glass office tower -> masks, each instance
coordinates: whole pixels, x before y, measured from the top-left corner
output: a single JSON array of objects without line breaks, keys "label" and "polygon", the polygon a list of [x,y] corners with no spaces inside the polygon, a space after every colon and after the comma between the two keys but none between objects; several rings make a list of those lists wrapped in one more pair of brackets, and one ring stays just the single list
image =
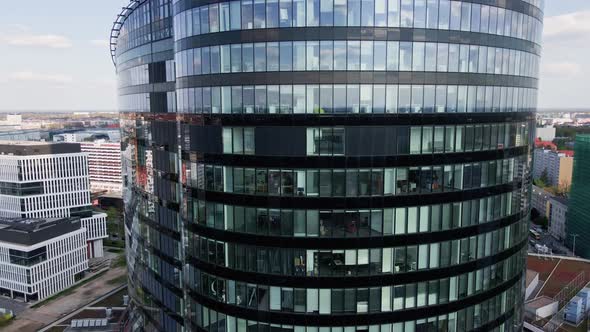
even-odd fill
[{"label": "glass office tower", "polygon": [[176,331],[385,332],[498,330],[521,330],[530,193],[530,167],[534,129],[542,23],[542,0],[228,0],[139,0],[124,9],[113,29],[112,52],[118,70],[126,188],[126,217],[130,279],[135,324],[150,330]]},{"label": "glass office tower", "polygon": [[590,165],[590,135],[583,135],[579,134],[576,136],[574,148],[575,149],[573,175],[566,226],[566,239],[568,247],[575,250],[574,254],[587,259],[590,259],[590,235],[588,231],[590,224],[590,214],[588,210],[588,204],[590,204],[590,172],[588,172]]}]

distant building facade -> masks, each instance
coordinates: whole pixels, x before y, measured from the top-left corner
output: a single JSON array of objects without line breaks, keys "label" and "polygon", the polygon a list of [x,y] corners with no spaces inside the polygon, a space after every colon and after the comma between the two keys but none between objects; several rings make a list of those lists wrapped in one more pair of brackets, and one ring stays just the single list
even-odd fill
[{"label": "distant building facade", "polygon": [[548,185],[559,187],[561,189],[567,189],[571,186],[572,180],[573,162],[574,158],[571,154],[558,151],[554,151],[546,149],[536,149],[534,153],[533,178],[537,179],[541,178],[544,171],[547,171],[547,177],[549,181]]},{"label": "distant building facade", "polygon": [[41,140],[42,136],[41,131],[37,130],[12,130],[8,131],[0,131],[0,140],[15,141],[37,141]]},{"label": "distant building facade", "polygon": [[542,216],[549,218],[547,214],[547,204],[548,200],[554,196],[554,195],[543,189],[537,186],[533,185],[532,187],[531,204],[532,208],[536,209]]},{"label": "distant building facade", "polygon": [[22,218],[16,219],[9,219],[1,218],[0,223],[0,292],[13,298],[18,297],[26,301],[33,300],[42,300],[71,286],[83,276],[84,271],[88,269],[88,262],[85,231],[79,218],[37,219]]},{"label": "distant building facade", "polygon": [[549,126],[545,127],[537,127],[536,129],[536,133],[535,138],[539,138],[543,141],[553,141],[555,138],[556,132],[556,128],[552,126]]},{"label": "distant building facade", "polygon": [[0,217],[7,218],[58,218],[77,217],[81,218],[82,227],[86,228],[86,240],[88,244],[88,257],[99,257],[103,255],[102,240],[107,237],[106,226],[106,214],[93,212],[90,199],[88,161],[87,153],[82,152],[79,144],[63,143],[23,142],[13,142],[1,141],[0,146],[0,191]]},{"label": "distant building facade", "polygon": [[106,191],[110,193],[121,194],[122,190],[121,163],[121,158],[120,143],[106,142],[82,142],[80,144],[82,152],[88,153],[88,163],[90,183],[90,188],[92,192]]},{"label": "distant building facade", "polygon": [[549,233],[559,240],[565,240],[567,235],[566,230],[566,223],[568,207],[568,202],[565,198],[556,196],[552,196],[547,200],[546,211],[548,217],[549,223]]},{"label": "distant building facade", "polygon": [[575,254],[584,258],[590,259],[590,196],[590,135],[577,135],[575,142],[575,155],[574,170],[572,180],[572,186],[570,194],[568,218],[567,219],[567,230],[569,235],[567,241],[569,247],[573,249],[573,235],[577,235],[576,238]]}]

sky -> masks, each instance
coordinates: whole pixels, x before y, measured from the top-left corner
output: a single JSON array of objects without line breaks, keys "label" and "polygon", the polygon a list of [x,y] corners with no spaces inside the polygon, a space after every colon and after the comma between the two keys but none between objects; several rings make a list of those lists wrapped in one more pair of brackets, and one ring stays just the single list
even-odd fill
[{"label": "sky", "polygon": [[[63,111],[86,110],[117,110],[116,73],[109,54],[108,38],[114,17],[128,1],[124,0],[77,1],[71,0],[28,0],[10,2],[1,7],[0,16],[0,111]],[[589,90],[586,78],[590,75],[590,0],[546,0],[543,54],[541,62],[539,108],[590,108]]]}]

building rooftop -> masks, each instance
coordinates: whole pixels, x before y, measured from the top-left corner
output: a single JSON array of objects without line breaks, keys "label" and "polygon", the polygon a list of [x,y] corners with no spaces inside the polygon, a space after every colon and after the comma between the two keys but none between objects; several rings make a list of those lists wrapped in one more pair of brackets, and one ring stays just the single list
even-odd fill
[{"label": "building rooftop", "polygon": [[538,309],[554,303],[557,302],[557,301],[550,297],[546,296],[541,296],[525,303],[525,307],[531,308]]},{"label": "building rooftop", "polygon": [[557,148],[557,146],[552,142],[548,141],[544,141],[537,139],[535,141],[535,147],[538,148],[547,148],[551,150],[556,150]]},{"label": "building rooftop", "polygon": [[30,246],[76,230],[80,229],[81,224],[78,218],[47,218],[43,219],[23,218],[0,218],[0,242]]},{"label": "building rooftop", "polygon": [[557,201],[557,202],[567,206],[568,204],[568,199],[564,197],[558,196],[552,196],[548,198],[551,200]]},{"label": "building rooftop", "polygon": [[574,281],[576,277],[580,278],[584,285],[590,280],[590,260],[569,257],[557,256],[546,256],[529,254],[527,260],[527,268],[535,271],[539,273],[539,279],[545,282],[537,296],[543,296],[554,297],[567,285]]},{"label": "building rooftop", "polygon": [[558,150],[558,153],[563,154],[567,157],[574,157],[574,151],[572,150]]},{"label": "building rooftop", "polygon": [[526,287],[528,287],[535,278],[536,277],[540,274],[538,272],[528,269],[526,271]]},{"label": "building rooftop", "polygon": [[19,156],[34,155],[61,154],[70,153],[78,153],[82,151],[79,143],[61,143],[49,142],[27,141],[12,141],[0,140],[0,155],[15,155]]}]

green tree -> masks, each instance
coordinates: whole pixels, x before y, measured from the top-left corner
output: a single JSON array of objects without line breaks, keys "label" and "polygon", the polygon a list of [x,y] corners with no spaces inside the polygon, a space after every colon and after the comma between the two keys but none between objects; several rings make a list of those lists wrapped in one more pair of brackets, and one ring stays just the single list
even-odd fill
[{"label": "green tree", "polygon": [[109,207],[106,211],[107,217],[107,228],[108,234],[112,235],[116,235],[119,240],[124,240],[124,232],[122,220],[121,216],[121,212],[117,209],[113,207]]},{"label": "green tree", "polygon": [[547,169],[544,169],[541,174],[539,178],[533,180],[533,184],[537,186],[542,188],[546,188],[550,186],[549,178],[548,174]]},{"label": "green tree", "polygon": [[549,222],[547,217],[543,216],[537,218],[532,222],[535,224],[542,227],[543,229],[547,229],[548,228],[548,224]]}]

